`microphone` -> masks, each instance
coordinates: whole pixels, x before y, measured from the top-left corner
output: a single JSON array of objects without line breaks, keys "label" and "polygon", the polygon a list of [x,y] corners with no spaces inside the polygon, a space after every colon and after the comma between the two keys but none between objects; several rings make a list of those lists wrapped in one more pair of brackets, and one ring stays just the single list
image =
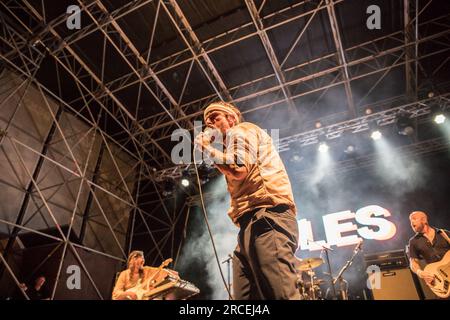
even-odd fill
[{"label": "microphone", "polygon": [[[214,142],[216,135],[218,131],[215,129],[210,127],[206,127],[202,133],[201,131],[201,135],[204,137],[209,140],[209,144],[210,143]],[[202,144],[195,144],[195,148],[198,150],[202,151],[203,149],[204,148],[200,145]],[[200,133],[199,135],[196,137],[200,136]]]},{"label": "microphone", "polygon": [[203,135],[209,139],[211,143],[214,142],[215,138],[216,133],[217,135],[218,130],[210,127],[206,127],[204,131],[203,130]]},{"label": "microphone", "polygon": [[309,244],[313,244],[323,248],[324,249],[331,251],[333,251],[335,250],[331,248],[331,246],[326,243],[323,245],[315,241],[308,238],[306,239],[307,241],[308,246]]},{"label": "microphone", "polygon": [[233,259],[232,255],[230,254],[228,254],[227,260],[226,258],[223,262],[222,260],[222,264],[226,263]]}]

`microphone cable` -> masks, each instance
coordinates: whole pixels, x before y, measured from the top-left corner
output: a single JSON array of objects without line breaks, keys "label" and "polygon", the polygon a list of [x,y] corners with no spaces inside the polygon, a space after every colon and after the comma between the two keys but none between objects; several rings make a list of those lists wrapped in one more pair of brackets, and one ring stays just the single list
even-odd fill
[{"label": "microphone cable", "polygon": [[196,160],[195,143],[194,144],[194,150],[193,154],[194,162],[194,166],[196,174],[197,182],[199,189],[200,200],[202,208],[203,214],[203,215],[207,228],[211,241],[215,257],[220,273],[223,283],[227,291],[229,298],[229,300],[233,300],[231,293],[224,276],[220,263],[215,243],[210,226],[204,201],[203,193],[201,185],[200,177]]}]

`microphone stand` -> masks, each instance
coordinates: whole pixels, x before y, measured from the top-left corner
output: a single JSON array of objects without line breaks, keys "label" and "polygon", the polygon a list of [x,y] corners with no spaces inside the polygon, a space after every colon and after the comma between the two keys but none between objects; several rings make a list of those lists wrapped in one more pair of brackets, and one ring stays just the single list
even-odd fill
[{"label": "microphone stand", "polygon": [[340,283],[340,288],[341,296],[342,300],[348,300],[348,296],[347,294],[348,286],[345,290],[341,289],[343,288],[343,283],[347,283],[347,282],[342,276],[345,271],[350,267],[353,262],[354,259],[358,253],[361,249],[361,246],[362,242],[358,243],[353,252],[353,254],[351,257],[342,268],[339,272],[337,276],[333,280],[333,288],[335,284],[338,280]]},{"label": "microphone stand", "polygon": [[330,248],[316,242],[314,241],[308,240],[307,239],[308,243],[313,243],[323,248],[322,249],[321,251],[325,253],[325,258],[327,266],[330,279],[331,288],[332,288],[333,299],[336,299],[337,295],[336,294],[336,290],[334,285],[334,281],[332,273],[331,265],[329,256],[328,251],[332,251],[334,250]]},{"label": "microphone stand", "polygon": [[[231,272],[231,268],[230,264],[232,259],[232,257],[229,253],[227,260],[226,258],[223,262],[222,260],[222,264],[225,263],[227,263],[227,283],[228,289],[231,293],[231,281],[230,276]],[[229,295],[229,300],[231,300],[231,298]]]}]

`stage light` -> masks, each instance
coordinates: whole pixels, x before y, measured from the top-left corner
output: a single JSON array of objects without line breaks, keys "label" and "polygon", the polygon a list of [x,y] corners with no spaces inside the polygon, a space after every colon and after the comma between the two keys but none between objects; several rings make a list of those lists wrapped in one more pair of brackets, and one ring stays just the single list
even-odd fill
[{"label": "stage light", "polygon": [[447,112],[441,108],[439,104],[435,103],[430,106],[431,116],[433,120],[436,124],[442,124],[445,122],[446,118]]},{"label": "stage light", "polygon": [[295,163],[300,163],[303,159],[303,158],[298,150],[295,150],[292,154],[292,156],[290,158],[290,162]]},{"label": "stage light", "polygon": [[410,115],[404,112],[398,115],[396,121],[396,125],[398,134],[408,136],[413,134],[414,132],[414,128],[413,123],[409,116]]},{"label": "stage light", "polygon": [[346,153],[348,155],[352,155],[355,151],[356,149],[354,145],[350,144],[351,145],[348,145],[344,151],[344,153]]},{"label": "stage light", "polygon": [[327,142],[322,142],[319,144],[318,151],[322,153],[327,152],[329,148],[327,144],[325,143]]},{"label": "stage light", "polygon": [[181,181],[181,185],[184,187],[188,187],[190,184],[190,178],[188,170],[183,170],[182,173]]},{"label": "stage light", "polygon": [[352,131],[343,131],[340,137],[342,141],[341,148],[342,148],[344,153],[348,156],[353,156],[357,151],[356,142],[356,138]]},{"label": "stage light", "polygon": [[377,140],[381,139],[382,135],[380,131],[378,130],[374,130],[376,131],[372,131],[371,136],[371,137],[373,140]]},{"label": "stage light", "polygon": [[382,135],[382,134],[379,127],[378,122],[377,124],[376,120],[374,120],[368,123],[368,124],[370,131],[370,136],[373,140],[377,140],[381,139]]},{"label": "stage light", "polygon": [[434,115],[434,121],[435,123],[440,124],[444,123],[446,119],[445,115],[441,113]]},{"label": "stage light", "polygon": [[322,153],[327,152],[329,148],[326,142],[327,138],[325,134],[323,133],[318,136],[318,141],[319,145],[318,147],[318,151]]}]

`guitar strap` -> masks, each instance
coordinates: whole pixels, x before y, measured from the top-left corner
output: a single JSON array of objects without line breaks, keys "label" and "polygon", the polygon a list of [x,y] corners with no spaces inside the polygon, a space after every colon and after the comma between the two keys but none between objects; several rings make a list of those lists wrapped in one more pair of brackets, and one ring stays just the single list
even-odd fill
[{"label": "guitar strap", "polygon": [[449,244],[450,246],[450,239],[448,235],[446,233],[444,229],[440,229],[440,232],[441,234],[446,240]]}]

